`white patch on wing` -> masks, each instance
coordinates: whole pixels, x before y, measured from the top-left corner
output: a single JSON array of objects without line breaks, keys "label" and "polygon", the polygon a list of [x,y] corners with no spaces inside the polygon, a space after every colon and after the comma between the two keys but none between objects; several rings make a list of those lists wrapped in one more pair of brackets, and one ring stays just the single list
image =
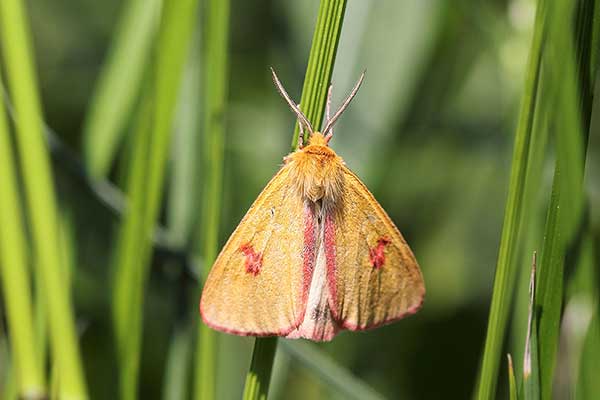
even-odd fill
[{"label": "white patch on wing", "polygon": [[319,341],[329,341],[339,332],[340,328],[338,324],[334,321],[329,305],[330,291],[327,282],[327,273],[324,240],[324,224],[323,217],[319,223],[319,235],[317,239],[317,243],[318,249],[310,286],[306,309],[302,323],[296,329],[285,337],[294,339],[299,338],[304,338]]}]

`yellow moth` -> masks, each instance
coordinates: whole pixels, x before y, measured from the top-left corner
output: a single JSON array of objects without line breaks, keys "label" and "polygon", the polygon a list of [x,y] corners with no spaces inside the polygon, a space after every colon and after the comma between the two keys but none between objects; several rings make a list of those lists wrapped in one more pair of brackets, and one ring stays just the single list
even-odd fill
[{"label": "yellow moth", "polygon": [[[273,70],[274,84],[297,116],[301,129],[299,149],[286,156],[282,167],[263,190],[233,233],[217,258],[206,281],[200,302],[200,312],[205,323],[216,330],[239,335],[262,336],[284,336],[290,338],[306,338],[317,341],[329,341],[341,330],[366,330],[392,322],[415,312],[421,307],[425,292],[422,275],[414,256],[398,229],[359,178],[347,168],[344,162],[328,145],[333,133],[333,126],[357,92],[364,77],[364,72],[338,111],[330,117],[331,86],[327,98],[325,127],[322,132],[315,132],[306,117],[285,91]],[[308,143],[304,143],[304,129],[310,133]]]}]

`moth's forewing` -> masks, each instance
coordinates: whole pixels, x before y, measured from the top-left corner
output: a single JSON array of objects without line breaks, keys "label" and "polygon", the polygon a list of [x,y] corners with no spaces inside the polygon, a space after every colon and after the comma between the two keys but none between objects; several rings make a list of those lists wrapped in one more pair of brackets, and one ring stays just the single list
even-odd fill
[{"label": "moth's forewing", "polygon": [[303,317],[310,276],[306,276],[303,261],[305,223],[304,219],[303,204],[290,182],[288,166],[284,166],[273,178],[261,193],[229,239],[215,262],[206,281],[200,303],[200,312],[205,323],[214,329],[240,335],[286,335],[299,325]]},{"label": "moth's forewing", "polygon": [[361,330],[373,328],[393,321],[415,312],[420,308],[425,294],[423,279],[415,257],[397,228],[361,181],[347,168],[343,167],[345,171],[343,197],[335,213],[330,213],[325,219],[325,240],[328,274],[331,296],[331,309],[334,317],[344,328],[352,330]]}]

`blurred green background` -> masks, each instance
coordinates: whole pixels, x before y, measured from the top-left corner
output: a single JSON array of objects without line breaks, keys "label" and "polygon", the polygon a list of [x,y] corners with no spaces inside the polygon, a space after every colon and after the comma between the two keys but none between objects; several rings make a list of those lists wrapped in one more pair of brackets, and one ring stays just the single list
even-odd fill
[{"label": "blurred green background", "polygon": [[[331,145],[353,171],[359,175],[403,233],[421,265],[428,293],[421,312],[397,323],[364,333],[343,333],[332,342],[317,345],[323,352],[387,399],[467,399],[473,394],[484,342],[510,171],[511,155],[535,13],[534,0],[455,1],[431,0],[357,0],[348,2],[332,80],[334,107],[344,98],[364,68],[367,76],[358,96],[337,125]],[[98,197],[98,192],[119,203],[122,199],[106,185],[93,188],[83,179],[85,154],[84,121],[125,2],[113,0],[47,0],[28,3],[39,85],[46,123],[51,130],[52,167],[73,268],[73,299],[88,390],[93,399],[116,398],[118,365],[111,316],[112,281],[111,263],[121,215]],[[272,85],[268,67],[274,67],[290,95],[299,102],[319,1],[252,0],[231,3],[224,171],[219,240],[221,246],[288,153],[295,121],[292,114]],[[161,244],[153,252],[150,276],[144,296],[143,336],[139,381],[139,399],[178,398],[165,392],[167,365],[177,344],[173,339],[183,332],[185,337],[181,357],[193,359],[188,333],[197,319],[198,283],[196,270],[203,260],[186,256],[187,250],[197,248],[202,192],[198,186],[207,172],[201,161],[201,105],[193,95],[203,86],[199,61],[202,30],[198,25],[191,41],[190,58],[185,68],[177,107],[160,219],[164,229],[157,234]],[[299,362],[283,345],[278,350],[271,386],[272,399],[345,398],[323,380],[319,373]],[[217,399],[235,399],[241,395],[254,339],[218,334]],[[137,114],[131,108],[125,117],[119,153],[108,174],[111,184],[125,188]],[[500,399],[506,395],[505,361],[501,361]],[[0,366],[8,365],[7,340],[3,336]],[[551,185],[551,168],[544,170],[544,191]],[[191,170],[174,166],[181,158],[192,164]],[[526,295],[526,280],[517,290]]]}]

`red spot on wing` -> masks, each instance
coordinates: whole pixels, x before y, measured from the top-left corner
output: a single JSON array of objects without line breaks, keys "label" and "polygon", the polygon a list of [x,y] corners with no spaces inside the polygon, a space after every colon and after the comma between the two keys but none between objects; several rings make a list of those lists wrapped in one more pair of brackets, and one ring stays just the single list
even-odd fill
[{"label": "red spot on wing", "polygon": [[372,267],[378,269],[383,266],[385,262],[385,258],[384,249],[387,244],[391,243],[390,239],[386,237],[381,237],[378,241],[376,246],[369,251],[370,255],[370,260]]},{"label": "red spot on wing", "polygon": [[240,247],[240,251],[246,256],[245,265],[246,272],[255,276],[259,274],[262,266],[262,254],[259,252],[255,252],[255,251],[250,243],[246,243]]}]

